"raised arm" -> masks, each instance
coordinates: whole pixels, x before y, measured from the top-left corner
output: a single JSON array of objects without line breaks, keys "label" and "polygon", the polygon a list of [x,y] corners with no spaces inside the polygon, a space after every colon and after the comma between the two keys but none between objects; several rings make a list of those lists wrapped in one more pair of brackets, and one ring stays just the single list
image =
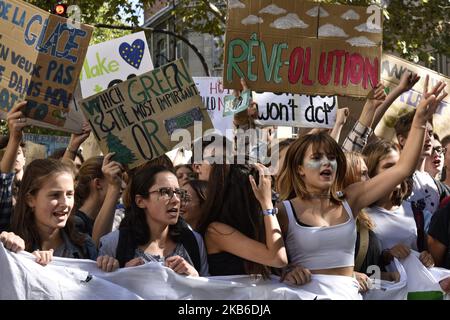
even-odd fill
[{"label": "raised arm", "polygon": [[22,137],[22,131],[25,126],[27,126],[27,120],[23,116],[22,110],[26,103],[25,101],[19,103],[8,112],[7,117],[9,132],[9,140],[3,157],[0,163],[0,232],[9,229],[10,225],[10,220],[12,212],[13,202],[12,189],[15,175],[14,171],[14,167]]},{"label": "raised arm", "polygon": [[342,108],[337,110],[337,115],[335,124],[330,134],[331,137],[337,142],[339,142],[341,131],[346,122],[349,115],[349,108]]},{"label": "raised arm", "polygon": [[[231,253],[244,259],[268,266],[279,268],[286,266],[288,261],[279,223],[275,215],[264,215],[264,220],[266,240],[265,243],[252,239],[232,227],[222,223],[214,222],[209,226],[206,234],[207,240],[207,244],[212,243],[215,249]],[[264,175],[264,168],[261,164],[256,164],[259,172],[259,184],[257,185],[252,176],[249,178],[254,193],[261,205],[263,211],[273,209],[273,205],[271,199],[271,177],[268,175]]]},{"label": "raised arm", "polygon": [[384,87],[380,82],[369,94],[365,103],[362,111],[360,116],[358,120],[355,124],[343,143],[342,149],[347,152],[361,152],[364,147],[367,143],[368,139],[372,133],[372,129],[371,128],[374,115],[377,109],[380,105],[384,103],[386,96],[384,92]]},{"label": "raised arm", "polygon": [[121,192],[122,176],[123,168],[121,164],[115,161],[111,161],[111,158],[115,153],[110,153],[104,157],[102,168],[102,171],[108,184],[107,191],[104,201],[94,223],[92,237],[98,247],[100,238],[110,232],[111,232],[114,220],[115,210],[117,202],[120,197]]},{"label": "raised arm", "polygon": [[399,84],[392,90],[391,90],[383,103],[376,111],[373,120],[372,125],[372,129],[376,127],[383,116],[393,102],[402,94],[412,89],[417,82],[418,82],[420,78],[417,74],[409,72],[410,71],[405,71],[401,76]]},{"label": "raised arm", "polygon": [[83,125],[82,132],[78,134],[72,134],[68,145],[63,156],[63,158],[68,159],[73,161],[76,158],[77,152],[83,142],[89,137],[91,130],[91,129],[88,123],[84,123]]},{"label": "raised arm", "polygon": [[22,140],[23,134],[22,129],[27,126],[27,120],[22,113],[22,109],[26,106],[27,102],[24,101],[19,103],[10,110],[7,115],[7,119],[9,131],[9,140],[3,157],[1,161],[0,169],[1,173],[9,173],[14,171],[14,166],[20,144]]},{"label": "raised arm", "polygon": [[440,102],[446,95],[445,92],[437,98],[432,94],[427,98],[422,100],[417,108],[416,112],[408,138],[399,160],[397,164],[391,168],[366,181],[353,184],[345,189],[345,194],[353,212],[358,212],[362,209],[372,204],[388,193],[392,191],[399,183],[412,174],[415,168],[422,149],[425,131],[427,122],[430,121]]}]

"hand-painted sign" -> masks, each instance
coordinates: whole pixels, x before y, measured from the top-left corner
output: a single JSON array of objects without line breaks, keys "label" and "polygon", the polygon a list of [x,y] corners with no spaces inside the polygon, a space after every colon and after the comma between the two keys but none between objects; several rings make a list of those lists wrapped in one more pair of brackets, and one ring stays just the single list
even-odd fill
[{"label": "hand-painted sign", "polygon": [[5,112],[9,111],[16,103],[26,99],[28,103],[24,110],[25,115],[29,118],[29,123],[40,126],[52,126],[63,130],[76,132],[81,127],[78,123],[76,129],[66,124],[71,110],[71,103],[92,32],[92,27],[81,24],[74,24],[63,18],[49,13],[22,1],[14,0],[0,0],[0,109]]},{"label": "hand-painted sign", "polygon": [[364,98],[379,81],[379,67],[381,55],[382,31],[380,11],[373,13],[365,7],[325,4],[307,1],[267,0],[241,0],[229,5],[225,49],[225,57],[224,84],[226,88],[240,88],[240,78],[245,78],[251,90],[266,92],[281,92],[329,95],[346,95]]},{"label": "hand-painted sign", "polygon": [[[376,129],[376,134],[387,139],[392,139],[395,135],[394,126],[399,116],[409,110],[416,108],[421,99],[424,82],[427,73],[430,77],[429,84],[429,91],[439,80],[447,83],[446,91],[448,92],[450,87],[450,78],[434,71],[391,55],[383,54],[381,69],[381,76],[384,85],[391,89],[398,85],[402,74],[406,71],[410,71],[416,73],[421,77],[419,81],[412,90],[404,93],[395,101],[387,111]],[[433,130],[442,138],[450,133],[450,101],[450,96],[447,96],[441,103],[437,111],[433,117]]]},{"label": "hand-painted sign", "polygon": [[272,125],[298,127],[329,128],[333,128],[336,118],[337,108],[337,98],[333,96],[328,97],[301,95],[293,94],[255,93],[253,97],[258,106],[259,113],[258,120],[261,125]]},{"label": "hand-painted sign", "polygon": [[231,94],[231,90],[223,88],[222,78],[218,77],[195,77],[193,78],[202,98],[204,104],[211,118],[214,128],[222,134],[232,140],[233,134],[233,116],[223,116],[224,104],[224,97]]},{"label": "hand-painted sign", "polygon": [[200,121],[203,129],[212,129],[212,123],[193,80],[189,73],[183,60],[178,60],[159,68],[116,85],[100,93],[81,101],[81,107],[92,128],[93,133],[99,142],[100,147],[104,154],[111,152],[117,153],[113,159],[124,164],[128,164],[129,168],[133,168],[165,153],[177,145],[179,141],[171,141],[171,135],[178,129],[187,129],[190,133],[190,143],[194,136],[194,121]]},{"label": "hand-painted sign", "polygon": [[88,47],[88,51],[84,63],[80,79],[82,95],[85,98],[105,90],[116,84],[141,74],[148,72],[154,68],[151,59],[144,32],[140,32],[112,40],[94,45]]}]

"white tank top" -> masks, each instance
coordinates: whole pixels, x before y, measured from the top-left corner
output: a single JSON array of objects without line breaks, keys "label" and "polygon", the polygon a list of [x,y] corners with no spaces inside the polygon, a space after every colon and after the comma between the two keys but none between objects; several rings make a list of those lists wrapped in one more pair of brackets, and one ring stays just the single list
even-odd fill
[{"label": "white tank top", "polygon": [[354,259],[356,236],[357,236],[356,225],[351,209],[346,201],[341,202],[349,216],[349,218],[346,222],[328,227],[308,227],[299,225],[296,219],[291,203],[288,201],[283,201],[288,217],[288,230],[285,243],[290,263],[299,264],[304,267],[311,270],[326,269],[354,266]]},{"label": "white tank top", "polygon": [[406,201],[403,201],[401,206],[394,210],[387,210],[381,207],[374,206],[364,209],[373,221],[375,225],[373,231],[381,242],[382,249],[389,249],[400,243],[406,245],[412,249],[417,251],[417,228],[410,202]]}]

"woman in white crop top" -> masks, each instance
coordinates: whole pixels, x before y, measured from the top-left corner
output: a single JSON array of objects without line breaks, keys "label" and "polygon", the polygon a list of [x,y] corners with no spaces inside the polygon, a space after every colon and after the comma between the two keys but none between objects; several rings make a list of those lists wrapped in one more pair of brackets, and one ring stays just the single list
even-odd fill
[{"label": "woman in white crop top", "polygon": [[277,182],[281,200],[291,200],[279,206],[280,212],[278,216],[283,233],[286,239],[285,243],[290,264],[298,266],[285,273],[284,280],[294,284],[303,284],[311,279],[311,274],[322,274],[352,277],[354,262],[353,258],[356,233],[353,215],[376,201],[388,193],[413,172],[422,147],[426,123],[430,121],[440,99],[430,94],[427,99],[423,99],[418,106],[410,134],[399,162],[394,166],[367,181],[359,182],[342,189],[346,168],[345,156],[339,145],[326,133],[303,135],[289,147]]},{"label": "woman in white crop top", "polygon": [[[421,251],[420,258],[421,262],[427,267],[434,266],[434,261],[430,253],[423,249],[425,244],[425,239],[418,238],[418,232],[412,208],[410,202],[406,201],[410,193],[410,189],[412,185],[412,181],[404,180],[389,193],[377,201],[365,210],[375,223],[374,231],[381,242],[383,251],[383,260],[387,264],[395,257],[400,259],[405,258],[410,254],[411,249]],[[366,156],[369,176],[372,178],[382,173],[398,163],[400,156],[398,148],[394,143],[383,140],[379,140],[366,146],[363,153]]]}]

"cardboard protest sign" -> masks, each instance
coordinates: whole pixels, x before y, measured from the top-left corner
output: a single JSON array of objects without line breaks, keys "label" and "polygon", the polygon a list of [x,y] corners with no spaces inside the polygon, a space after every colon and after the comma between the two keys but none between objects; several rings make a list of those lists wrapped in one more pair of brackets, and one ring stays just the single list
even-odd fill
[{"label": "cardboard protest sign", "polygon": [[144,31],[90,46],[89,45],[80,78],[82,95],[85,98],[105,90],[113,85],[149,71],[153,69],[153,66]]},{"label": "cardboard protest sign", "polygon": [[271,0],[237,0],[230,3],[228,9],[227,30],[225,47],[224,84],[226,88],[240,88],[240,78],[245,78],[251,90],[266,92],[280,92],[328,95],[346,95],[364,98],[379,81],[379,67],[381,55],[382,31],[380,10],[371,11],[364,7],[325,4],[307,1]]},{"label": "cardboard protest sign", "polygon": [[[395,87],[399,82],[402,74],[406,71],[411,71],[417,73],[421,77],[419,81],[413,89],[401,95],[391,106],[387,111],[377,127],[375,132],[378,136],[382,136],[386,139],[393,139],[395,135],[394,126],[399,116],[407,112],[416,108],[421,99],[424,82],[427,73],[430,77],[429,84],[429,91],[439,81],[444,81],[448,86],[444,89],[448,92],[450,88],[450,78],[429,69],[394,56],[393,55],[383,54],[381,70],[382,81],[384,85],[391,89]],[[450,133],[450,96],[447,96],[440,104],[436,113],[433,118],[433,130],[442,138]]]},{"label": "cardboard protest sign", "polygon": [[224,104],[224,97],[231,94],[231,90],[227,89],[224,89],[223,85],[222,78],[218,77],[193,77],[194,81],[199,91],[212,122],[215,129],[221,132],[221,134],[232,140],[233,135],[232,131],[233,127],[233,116],[223,116]]},{"label": "cardboard protest sign", "polygon": [[336,118],[337,108],[337,98],[333,96],[327,97],[290,94],[285,93],[281,94],[267,93],[255,93],[253,96],[258,105],[259,114],[258,119],[259,123],[263,125],[273,125],[297,127],[333,128]]},{"label": "cardboard protest sign", "polygon": [[187,129],[189,133],[189,146],[194,137],[194,121],[202,121],[200,125],[204,130],[212,128],[212,123],[193,80],[183,60],[177,60],[164,66],[116,85],[102,92],[81,101],[82,109],[92,128],[93,133],[99,142],[100,147],[103,153],[115,152],[114,160],[128,165],[129,168],[133,168],[165,153],[177,145],[180,141],[171,141],[172,134],[178,134],[177,129]]},{"label": "cardboard protest sign", "polygon": [[53,15],[45,11],[24,2],[16,0],[0,0],[0,110],[7,112],[19,101],[27,99],[28,103],[24,111],[31,124],[40,126],[57,128],[61,130],[76,132],[81,129],[81,124],[74,121],[70,124],[68,120],[74,93],[92,32],[92,27],[86,25],[75,23],[61,17]]}]

